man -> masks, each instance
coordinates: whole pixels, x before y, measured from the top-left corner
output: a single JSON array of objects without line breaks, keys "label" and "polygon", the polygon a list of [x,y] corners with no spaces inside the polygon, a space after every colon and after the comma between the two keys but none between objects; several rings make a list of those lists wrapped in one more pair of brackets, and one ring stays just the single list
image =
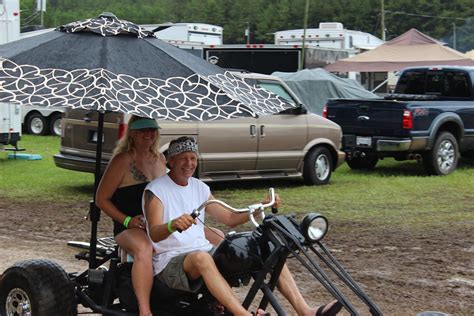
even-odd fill
[{"label": "man", "polygon": [[[192,137],[180,137],[170,143],[168,151],[168,163],[170,171],[167,175],[154,180],[145,188],[144,203],[144,210],[148,225],[148,231],[153,243],[155,252],[153,262],[155,276],[162,282],[172,288],[193,292],[197,290],[200,285],[201,278],[212,295],[234,315],[250,315],[239,302],[233,291],[217,269],[210,253],[212,246],[206,239],[204,235],[204,213],[208,214],[217,221],[232,227],[247,222],[248,214],[234,214],[217,204],[211,204],[202,211],[197,221],[191,217],[190,212],[209,199],[214,199],[208,186],[201,181],[192,177],[196,169],[198,161],[198,146]],[[317,309],[309,307],[298,290],[294,279],[285,265],[278,283],[279,290],[289,301],[299,315],[336,315],[341,308],[341,303],[334,301]],[[277,197],[276,208],[280,199]]]}]

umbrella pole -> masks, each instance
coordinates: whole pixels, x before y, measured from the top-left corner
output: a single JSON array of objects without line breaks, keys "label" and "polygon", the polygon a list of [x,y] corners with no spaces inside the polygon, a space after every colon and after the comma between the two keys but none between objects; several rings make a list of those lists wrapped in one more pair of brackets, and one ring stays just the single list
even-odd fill
[{"label": "umbrella pole", "polygon": [[101,177],[102,146],[103,138],[104,114],[103,112],[99,111],[98,116],[97,142],[96,147],[96,158],[95,169],[94,196],[93,201],[90,202],[90,208],[91,232],[90,241],[89,264],[89,269],[95,269],[97,264],[96,252],[97,246],[97,229],[98,223],[100,219],[100,209],[96,206],[95,202],[96,198],[96,193]]}]

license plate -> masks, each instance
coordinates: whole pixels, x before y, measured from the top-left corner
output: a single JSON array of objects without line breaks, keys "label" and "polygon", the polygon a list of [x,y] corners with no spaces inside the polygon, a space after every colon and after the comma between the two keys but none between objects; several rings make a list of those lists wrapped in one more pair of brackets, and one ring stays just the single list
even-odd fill
[{"label": "license plate", "polygon": [[356,145],[359,146],[363,146],[370,147],[372,144],[372,138],[370,137],[363,137],[357,136],[356,139]]}]

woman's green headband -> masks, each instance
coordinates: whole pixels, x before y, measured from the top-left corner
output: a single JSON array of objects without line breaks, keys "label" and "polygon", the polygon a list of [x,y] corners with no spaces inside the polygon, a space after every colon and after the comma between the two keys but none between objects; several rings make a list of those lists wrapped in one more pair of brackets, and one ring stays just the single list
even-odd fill
[{"label": "woman's green headband", "polygon": [[151,128],[159,129],[160,128],[157,122],[153,119],[149,119],[143,118],[144,119],[139,119],[134,121],[129,125],[129,129],[133,130],[137,130]]}]

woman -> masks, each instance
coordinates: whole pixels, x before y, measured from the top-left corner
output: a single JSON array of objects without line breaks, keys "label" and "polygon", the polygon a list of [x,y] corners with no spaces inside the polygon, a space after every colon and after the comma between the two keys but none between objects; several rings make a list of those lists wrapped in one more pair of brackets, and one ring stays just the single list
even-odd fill
[{"label": "woman", "polygon": [[150,305],[150,294],[153,282],[152,259],[152,245],[146,233],[141,204],[143,191],[148,182],[166,173],[166,159],[159,151],[159,127],[155,120],[132,116],[129,121],[125,136],[119,141],[114,151],[113,156],[104,174],[97,190],[96,201],[97,206],[113,219],[115,240],[120,247],[135,258],[132,270],[132,281],[140,312],[140,316],[147,316],[152,315]]}]

